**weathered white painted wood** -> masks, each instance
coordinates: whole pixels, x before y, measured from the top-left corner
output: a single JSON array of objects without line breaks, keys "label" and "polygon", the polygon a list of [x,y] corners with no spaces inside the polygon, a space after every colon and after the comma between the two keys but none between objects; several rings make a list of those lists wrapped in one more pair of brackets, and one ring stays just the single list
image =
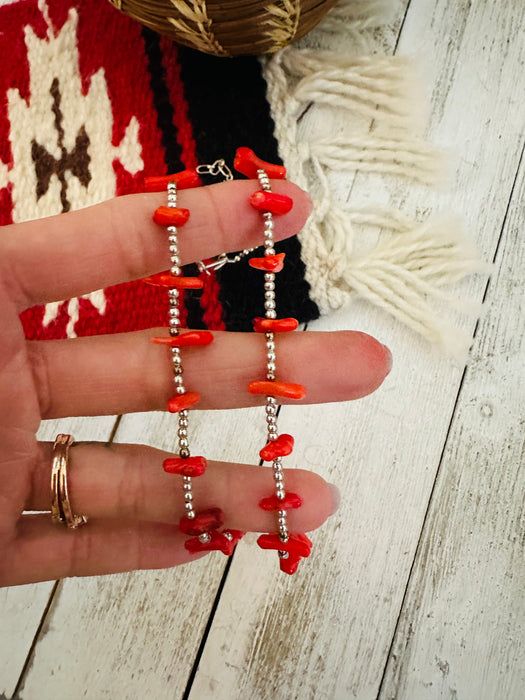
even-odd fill
[{"label": "weathered white painted wood", "polygon": [[[213,554],[193,564],[167,571],[139,572],[101,578],[71,579],[63,582],[46,622],[46,631],[41,636],[21,692],[23,700],[41,700],[76,697],[80,687],[88,698],[140,698],[148,696],[160,700],[182,696],[219,586],[226,561],[221,554]],[[247,432],[247,425],[258,423],[259,411],[192,412],[189,435],[195,452],[201,452],[213,459],[231,459],[250,462],[264,436],[263,424]],[[164,449],[173,449],[175,444],[174,416],[163,413],[125,415],[116,434],[116,442],[142,442]]]},{"label": "weathered white painted wood", "polygon": [[[344,503],[340,512],[316,537],[317,549],[294,582],[284,581],[261,559],[268,557],[239,549],[218,610],[190,697],[196,700],[215,697],[367,699],[376,696],[427,507],[460,380],[462,370],[430,356],[419,342],[391,325],[384,316],[356,305],[348,312],[324,321],[325,328],[339,322],[373,331],[393,347],[397,365],[384,388],[364,403],[324,409],[284,409],[287,425],[297,435],[296,461],[331,476],[343,487]],[[430,197],[426,201],[465,215],[468,227],[490,259],[495,248],[521,152],[523,108],[514,98],[524,90],[523,45],[518,39],[525,27],[523,8],[507,3],[458,6],[451,2],[412,2],[400,43],[404,52],[418,51],[433,90],[432,136],[457,155],[453,190]],[[426,200],[415,189],[358,176],[352,188],[352,201],[381,198],[409,208]],[[481,297],[483,280],[463,285],[466,292]],[[319,427],[317,438],[311,434],[316,421]],[[510,653],[511,639],[500,654]],[[308,115],[315,123],[315,110]],[[337,464],[326,464],[336,456]]]},{"label": "weathered white painted wood", "polygon": [[[54,585],[53,581],[24,586],[0,589],[0,694],[10,697],[16,686]],[[78,418],[46,421],[42,423],[38,436],[40,440],[52,440],[60,432],[70,433],[80,440],[88,439],[105,440],[109,437],[114,421],[114,417],[105,417],[92,419]]]},{"label": "weathered white painted wood", "polygon": [[0,697],[11,697],[16,687],[41,619],[49,599],[54,583],[49,581],[44,583],[0,589]]},{"label": "weathered white painted wood", "polygon": [[525,242],[522,235],[525,225],[525,162],[521,170],[498,254],[497,271],[489,286],[486,312],[478,332],[427,519],[380,696],[382,700],[453,698],[522,700],[525,687],[525,539],[525,399],[524,354],[525,320],[523,276],[525,269]]}]

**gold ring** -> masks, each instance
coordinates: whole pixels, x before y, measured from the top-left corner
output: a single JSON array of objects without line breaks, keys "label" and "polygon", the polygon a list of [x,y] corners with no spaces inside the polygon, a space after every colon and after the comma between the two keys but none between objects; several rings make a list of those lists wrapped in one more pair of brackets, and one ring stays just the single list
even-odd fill
[{"label": "gold ring", "polygon": [[51,480],[51,513],[53,522],[64,524],[69,528],[75,529],[87,523],[87,517],[82,515],[73,515],[68,494],[67,475],[67,470],[69,459],[69,449],[75,441],[71,435],[63,434],[58,434],[53,445],[53,454]]}]

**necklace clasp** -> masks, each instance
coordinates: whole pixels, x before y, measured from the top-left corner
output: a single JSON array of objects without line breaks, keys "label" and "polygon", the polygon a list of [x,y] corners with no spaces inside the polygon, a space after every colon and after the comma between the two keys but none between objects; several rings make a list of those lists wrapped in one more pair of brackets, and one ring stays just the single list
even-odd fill
[{"label": "necklace clasp", "polygon": [[196,169],[197,173],[202,174],[208,174],[214,176],[222,176],[226,181],[233,180],[233,173],[227,165],[224,159],[217,159],[214,163],[210,164],[199,165]]}]

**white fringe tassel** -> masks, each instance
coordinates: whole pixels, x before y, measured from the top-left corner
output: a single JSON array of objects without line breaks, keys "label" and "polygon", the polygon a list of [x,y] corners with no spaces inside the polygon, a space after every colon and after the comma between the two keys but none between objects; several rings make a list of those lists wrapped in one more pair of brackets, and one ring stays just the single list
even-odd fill
[{"label": "white fringe tassel", "polygon": [[[357,295],[385,310],[427,339],[440,345],[457,356],[464,356],[468,341],[433,308],[433,302],[444,302],[463,313],[478,313],[480,309],[459,301],[442,289],[473,273],[487,270],[473,244],[461,234],[457,222],[433,220],[418,222],[397,211],[380,206],[346,210],[333,201],[328,180],[329,171],[356,171],[405,177],[431,186],[443,180],[444,164],[442,156],[422,136],[425,120],[411,62],[396,56],[360,56],[298,48],[292,46],[263,61],[265,75],[281,153],[290,178],[314,196],[314,211],[300,237],[311,295],[323,314],[342,307]],[[298,142],[298,120],[311,105],[325,105],[349,112],[348,127],[344,135],[310,142]],[[320,26],[320,31],[343,26],[344,32],[370,28],[393,3],[382,0],[348,0],[333,10]],[[355,253],[354,232],[355,227],[374,228],[377,244],[365,253]]]}]

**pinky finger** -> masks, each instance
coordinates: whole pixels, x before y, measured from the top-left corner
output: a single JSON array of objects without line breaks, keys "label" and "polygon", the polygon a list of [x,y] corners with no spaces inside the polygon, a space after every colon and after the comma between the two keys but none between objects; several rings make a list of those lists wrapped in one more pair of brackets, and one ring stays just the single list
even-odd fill
[{"label": "pinky finger", "polygon": [[90,519],[88,527],[71,530],[52,522],[49,514],[24,515],[19,522],[19,534],[4,558],[0,572],[0,585],[9,586],[74,576],[86,576],[116,573],[140,569],[153,569],[168,568],[195,560],[201,556],[188,553],[184,547],[185,536],[179,532],[177,525],[171,524],[133,521],[98,520]]}]

